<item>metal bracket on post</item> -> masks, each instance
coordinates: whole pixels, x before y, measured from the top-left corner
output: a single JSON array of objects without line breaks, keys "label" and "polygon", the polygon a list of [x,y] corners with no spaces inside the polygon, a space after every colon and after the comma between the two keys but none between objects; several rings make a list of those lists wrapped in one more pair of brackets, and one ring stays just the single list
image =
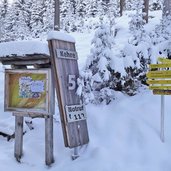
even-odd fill
[{"label": "metal bracket on post", "polygon": [[76,147],[72,150],[74,150],[72,156],[71,155],[72,159],[73,160],[74,160],[78,158],[79,156],[79,149],[80,148]]}]

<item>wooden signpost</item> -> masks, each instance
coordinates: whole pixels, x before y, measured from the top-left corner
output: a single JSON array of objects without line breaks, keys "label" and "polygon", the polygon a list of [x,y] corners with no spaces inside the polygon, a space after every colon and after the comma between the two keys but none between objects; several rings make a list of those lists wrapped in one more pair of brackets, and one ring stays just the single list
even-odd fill
[{"label": "wooden signpost", "polygon": [[65,34],[61,37],[61,33],[54,30],[54,39],[52,35],[52,37],[48,39],[50,54],[52,58],[51,62],[54,75],[56,91],[57,95],[60,112],[62,126],[65,146],[71,148],[81,146],[88,143],[89,139],[86,119],[86,115],[85,108],[80,98],[76,93],[77,87],[77,79],[79,75],[78,66],[77,62],[78,56],[75,47],[75,41],[69,36]]},{"label": "wooden signpost", "polygon": [[149,68],[150,68],[150,70],[147,74],[147,78],[148,78],[147,82],[149,85],[149,87],[152,91],[153,89],[153,94],[157,95],[161,95],[161,132],[160,136],[163,143],[164,141],[164,95],[171,95],[171,60],[163,58],[158,58],[159,64],[151,64]]}]

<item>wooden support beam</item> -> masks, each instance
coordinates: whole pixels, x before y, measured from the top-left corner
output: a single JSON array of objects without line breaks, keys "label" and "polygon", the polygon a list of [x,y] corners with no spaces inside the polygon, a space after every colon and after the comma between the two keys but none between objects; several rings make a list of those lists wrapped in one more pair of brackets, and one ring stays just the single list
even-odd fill
[{"label": "wooden support beam", "polygon": [[52,165],[50,164],[54,163],[53,148],[53,116],[49,116],[49,117],[45,119],[45,161],[46,165]]},{"label": "wooden support beam", "polygon": [[14,151],[14,155],[17,161],[20,162],[21,156],[22,158],[23,150],[23,116],[15,116],[15,144]]}]

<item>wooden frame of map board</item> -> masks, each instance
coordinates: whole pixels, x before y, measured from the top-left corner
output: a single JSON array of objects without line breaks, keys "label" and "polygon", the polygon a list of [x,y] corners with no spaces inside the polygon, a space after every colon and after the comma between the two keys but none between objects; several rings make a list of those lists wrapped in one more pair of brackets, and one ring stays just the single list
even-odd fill
[{"label": "wooden frame of map board", "polygon": [[48,115],[53,114],[52,110],[52,106],[50,103],[50,97],[52,93],[51,86],[51,70],[49,69],[41,69],[37,70],[33,69],[8,69],[6,70],[5,71],[5,83],[4,110],[7,111],[19,112],[28,113],[36,113]]}]

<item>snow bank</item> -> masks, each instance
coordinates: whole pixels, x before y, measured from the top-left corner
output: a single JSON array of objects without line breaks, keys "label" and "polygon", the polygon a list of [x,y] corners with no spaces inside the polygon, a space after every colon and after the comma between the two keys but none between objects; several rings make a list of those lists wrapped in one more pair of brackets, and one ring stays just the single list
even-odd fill
[{"label": "snow bank", "polygon": [[11,41],[13,42],[8,42],[0,43],[0,57],[9,56],[17,55],[18,56],[24,56],[28,54],[43,54],[50,55],[49,53],[48,44],[46,42],[36,41]]},{"label": "snow bank", "polygon": [[75,43],[75,39],[71,36],[69,34],[57,31],[52,31],[50,32],[49,32],[47,40],[57,39],[58,40],[66,41]]}]

